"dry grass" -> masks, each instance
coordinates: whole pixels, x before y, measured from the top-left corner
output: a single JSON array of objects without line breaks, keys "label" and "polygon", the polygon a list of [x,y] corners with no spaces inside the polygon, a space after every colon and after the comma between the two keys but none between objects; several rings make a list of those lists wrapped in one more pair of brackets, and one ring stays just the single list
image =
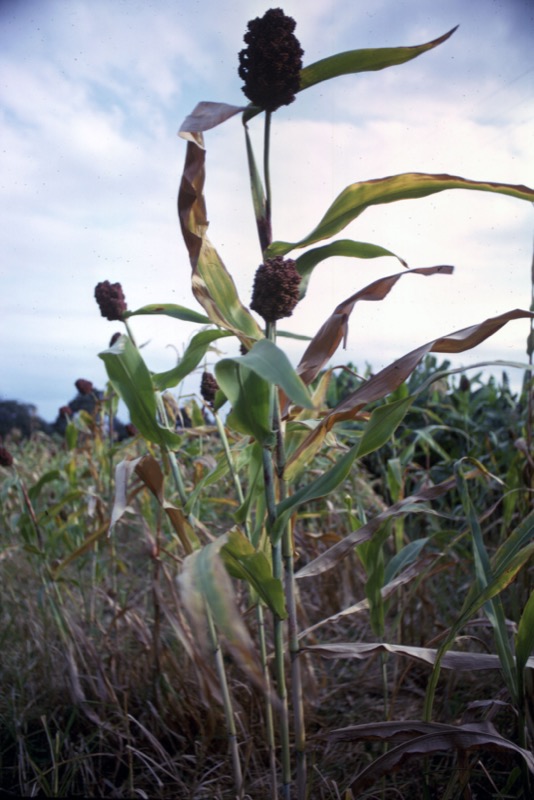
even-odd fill
[{"label": "dry grass", "polygon": [[[235,798],[224,719],[214,669],[208,661],[200,658],[178,597],[175,580],[181,564],[175,542],[146,491],[135,495],[139,514],[118,525],[113,540],[104,538],[52,580],[49,568],[72,546],[65,534],[54,542],[55,561],[41,555],[18,536],[6,534],[0,559],[1,629],[0,766],[6,795],[185,798],[199,800]],[[309,654],[302,657],[309,742],[310,799],[347,800],[345,790],[354,776],[383,751],[381,743],[328,743],[325,733],[336,728],[385,718],[384,674],[381,659],[326,660]],[[462,560],[440,546],[418,582],[399,591],[390,602],[386,619],[386,640],[429,645],[446,630],[456,611],[448,602],[469,575]],[[515,718],[498,673],[443,673],[434,719],[450,723],[491,716],[502,734],[515,738]],[[264,732],[264,699],[227,658],[248,798],[270,800],[269,761]],[[365,575],[355,554],[336,569],[313,580],[299,581],[299,617],[302,630],[364,597]],[[387,660],[387,718],[420,720],[429,669],[401,658]],[[311,560],[347,532],[341,504],[332,503],[326,509],[310,508],[296,526],[297,567]],[[512,797],[506,783],[515,764],[503,765],[484,754],[470,763],[471,784],[477,798]],[[453,756],[430,757],[426,763],[428,797],[463,797],[462,774]],[[305,642],[374,641],[366,611],[320,626]],[[408,761],[401,769],[361,798],[421,797],[421,762]],[[34,462],[30,463],[26,444],[17,461],[29,460],[21,476],[31,485],[44,465],[41,447],[34,448]],[[384,502],[363,471],[358,484],[371,513],[381,509]],[[483,624],[465,631],[472,637],[465,646],[491,649],[491,634]],[[13,488],[4,507],[11,520],[16,508]],[[65,512],[71,522],[77,513],[70,505]],[[253,633],[254,615],[245,615]],[[473,705],[494,699],[498,704]],[[218,506],[218,524],[224,523]]]}]

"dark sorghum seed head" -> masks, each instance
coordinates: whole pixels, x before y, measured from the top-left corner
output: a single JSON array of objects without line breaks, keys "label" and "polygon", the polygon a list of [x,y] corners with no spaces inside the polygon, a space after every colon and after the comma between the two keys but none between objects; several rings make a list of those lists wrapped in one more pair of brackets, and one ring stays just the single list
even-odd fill
[{"label": "dark sorghum seed head", "polygon": [[109,281],[104,281],[97,284],[94,295],[102,315],[111,321],[122,320],[124,312],[127,310],[127,306],[121,285],[120,283],[111,284]]},{"label": "dark sorghum seed head", "polygon": [[295,261],[291,259],[284,259],[280,256],[268,260],[258,268],[255,276],[251,304],[250,308],[261,315],[266,322],[274,322],[282,318],[291,316],[299,300],[299,288],[301,277],[296,268]]},{"label": "dark sorghum seed head", "polygon": [[9,451],[5,447],[0,446],[0,466],[6,467],[10,467],[13,463],[13,457]]},{"label": "dark sorghum seed head", "polygon": [[216,392],[219,388],[218,384],[214,376],[209,371],[204,371],[202,375],[200,392],[204,400],[208,405],[212,406],[215,399]]},{"label": "dark sorghum seed head", "polygon": [[464,375],[462,375],[460,379],[459,388],[460,391],[465,392],[469,391],[470,387],[470,382],[468,378]]},{"label": "dark sorghum seed head", "polygon": [[90,381],[83,379],[79,379],[75,382],[75,386],[79,393],[83,395],[88,395],[93,393],[93,385]]},{"label": "dark sorghum seed head", "polygon": [[254,104],[268,111],[273,111],[282,105],[289,105],[295,98],[295,93],[300,89],[300,75],[303,51],[298,40],[293,33],[296,24],[294,19],[285,15],[281,8],[267,10],[262,18],[256,18],[248,23],[244,41],[248,46],[239,53],[239,65],[238,74],[245,83],[242,89],[247,98]]}]

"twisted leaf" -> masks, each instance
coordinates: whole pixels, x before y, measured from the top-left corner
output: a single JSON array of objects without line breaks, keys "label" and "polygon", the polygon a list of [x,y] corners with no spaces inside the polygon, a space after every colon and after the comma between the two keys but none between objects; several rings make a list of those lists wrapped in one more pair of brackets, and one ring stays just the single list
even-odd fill
[{"label": "twisted leaf", "polygon": [[308,384],[313,381],[330,358],[335,352],[342,341],[346,342],[348,335],[348,321],[357,301],[381,301],[388,295],[399,279],[406,275],[415,274],[426,276],[437,275],[449,275],[453,273],[454,267],[445,265],[440,266],[419,268],[408,270],[378,279],[349,297],[337,306],[332,314],[321,327],[313,338],[302,357],[297,370],[304,383]]},{"label": "twisted leaf", "polygon": [[185,163],[178,198],[178,213],[183,237],[188,251],[192,269],[192,286],[193,294],[213,323],[234,333],[249,348],[255,340],[262,338],[263,334],[255,320],[239,299],[234,282],[207,236],[208,220],[203,192],[205,177],[205,152],[202,134],[198,133],[188,137]]}]

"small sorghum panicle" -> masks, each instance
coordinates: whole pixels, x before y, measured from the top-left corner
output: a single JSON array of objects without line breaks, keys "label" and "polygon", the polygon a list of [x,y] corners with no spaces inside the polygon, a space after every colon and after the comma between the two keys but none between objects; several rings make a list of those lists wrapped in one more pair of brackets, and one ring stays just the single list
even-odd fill
[{"label": "small sorghum panicle", "polygon": [[280,256],[267,260],[258,269],[255,276],[251,304],[250,308],[261,315],[266,322],[274,322],[282,318],[291,316],[299,300],[299,288],[301,277],[296,268],[295,260],[289,259],[285,260]]},{"label": "small sorghum panicle", "polygon": [[105,317],[110,321],[121,321],[127,308],[125,297],[120,283],[111,284],[109,281],[104,281],[97,284],[94,295],[101,312],[101,315]]},{"label": "small sorghum panicle", "polygon": [[204,371],[202,375],[200,392],[201,390],[201,396],[208,405],[212,406],[214,402],[216,393],[219,388],[218,384],[214,376],[209,371]]},{"label": "small sorghum panicle", "polygon": [[113,346],[118,339],[120,338],[121,334],[120,332],[115,332],[117,333],[114,333],[110,340],[109,347],[113,347]]},{"label": "small sorghum panicle", "polygon": [[9,451],[5,447],[0,446],[0,466],[7,467],[12,466],[13,462],[13,457]]},{"label": "small sorghum panicle", "polygon": [[244,41],[248,46],[239,53],[239,76],[245,82],[242,89],[247,98],[255,105],[272,112],[282,105],[289,105],[295,98],[295,93],[300,89],[300,75],[303,51],[298,40],[293,33],[296,24],[294,19],[285,15],[281,8],[268,10],[262,18],[256,18],[248,23]]},{"label": "small sorghum panicle", "polygon": [[93,385],[90,381],[83,379],[79,379],[75,382],[75,386],[79,393],[83,395],[88,395],[93,393]]},{"label": "small sorghum panicle", "polygon": [[460,391],[465,392],[469,391],[470,387],[470,382],[468,378],[464,375],[462,375],[460,379],[459,388]]}]

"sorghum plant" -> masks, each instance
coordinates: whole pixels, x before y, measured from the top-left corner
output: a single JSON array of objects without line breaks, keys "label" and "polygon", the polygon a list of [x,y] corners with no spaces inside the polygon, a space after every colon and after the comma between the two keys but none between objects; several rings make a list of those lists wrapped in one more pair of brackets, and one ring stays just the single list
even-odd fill
[{"label": "sorghum plant", "polygon": [[[126,332],[101,354],[113,386],[129,408],[132,422],[147,442],[160,447],[175,480],[179,505],[159,501],[179,534],[185,557],[179,582],[192,633],[190,647],[202,660],[210,651],[216,661],[231,747],[236,796],[242,797],[246,787],[229,682],[220,648],[222,643],[266,698],[266,734],[271,756],[271,795],[306,797],[309,774],[306,757],[306,711],[301,674],[302,653],[361,658],[364,648],[355,644],[305,646],[306,631],[299,630],[297,582],[335,568],[356,547],[378,539],[388,522],[427,505],[481,470],[476,464],[439,484],[420,489],[354,529],[349,535],[295,573],[294,517],[302,505],[328,496],[347,478],[356,462],[386,444],[413,405],[418,392],[391,397],[429,353],[458,353],[476,346],[512,320],[532,318],[531,311],[512,310],[426,343],[369,377],[330,409],[322,405],[331,372],[326,366],[348,333],[348,320],[357,301],[383,299],[405,274],[436,276],[452,274],[452,266],[409,268],[402,259],[379,245],[334,237],[372,205],[425,197],[445,190],[458,189],[501,193],[520,200],[534,200],[534,190],[524,186],[475,181],[448,174],[405,173],[347,185],[308,235],[296,242],[272,238],[272,198],[270,172],[270,131],[275,112],[315,85],[338,76],[398,66],[445,43],[454,31],[419,46],[348,51],[302,67],[303,50],[294,33],[297,24],[279,8],[249,22],[244,48],[239,55],[239,73],[249,105],[200,102],[181,126],[180,135],[188,142],[178,200],[179,222],[191,265],[192,292],[204,313],[163,302],[128,311],[120,284],[100,283],[94,293],[104,317],[126,323]],[[232,278],[208,237],[204,186],[206,151],[203,133],[238,115],[242,118],[261,263],[252,278],[250,310],[239,298]],[[356,258],[392,257],[400,261],[404,270],[375,281],[339,303],[308,344],[295,369],[279,344],[279,321],[291,315],[307,291],[316,265],[333,256]],[[163,394],[197,369],[215,341],[228,337],[239,340],[242,355],[218,359],[214,376],[204,371],[200,393],[216,418],[222,453],[215,467],[192,488],[185,484],[180,463],[181,437],[168,421]],[[431,720],[433,695],[440,667],[473,668],[477,658],[449,652],[453,635],[436,651],[377,643],[366,651],[400,653],[435,665],[425,707],[425,723],[362,726],[332,733],[331,740],[372,736],[395,742],[410,728],[404,755],[430,737],[425,753],[433,752],[432,735],[460,750],[466,739],[519,752],[530,770],[534,765],[525,750],[524,734],[517,746],[484,730],[447,726],[447,732]],[[525,622],[520,630],[516,665],[509,645],[502,641],[503,621],[497,597],[533,553],[531,517],[516,534],[514,544],[500,550],[490,564],[474,531],[478,582],[467,598],[461,620],[485,606],[497,632],[499,658],[506,660],[511,689],[518,703],[523,690],[522,675],[531,643]],[[128,327],[132,316],[162,314],[204,326],[192,339],[178,365],[165,373],[150,373]],[[213,539],[202,520],[202,493],[225,474],[232,476],[239,505],[224,534]],[[404,554],[402,533],[398,538],[399,564],[382,592],[414,577],[415,555]],[[235,580],[244,581],[258,614],[255,635],[240,610]],[[258,169],[248,127],[261,114],[264,120],[262,171]],[[341,423],[356,420],[363,424],[354,443],[347,447],[335,437]],[[397,763],[392,750],[376,768],[351,785],[354,791]],[[312,461],[327,446],[335,456],[319,475],[310,473]],[[155,493],[149,472],[156,469],[153,454],[142,464],[130,465]],[[366,410],[374,402],[390,398],[369,414]],[[321,382],[313,392],[310,387],[322,372]],[[272,616],[272,627],[264,617],[265,607]],[[122,513],[118,503],[113,524]],[[224,421],[218,411],[227,409]]]}]

